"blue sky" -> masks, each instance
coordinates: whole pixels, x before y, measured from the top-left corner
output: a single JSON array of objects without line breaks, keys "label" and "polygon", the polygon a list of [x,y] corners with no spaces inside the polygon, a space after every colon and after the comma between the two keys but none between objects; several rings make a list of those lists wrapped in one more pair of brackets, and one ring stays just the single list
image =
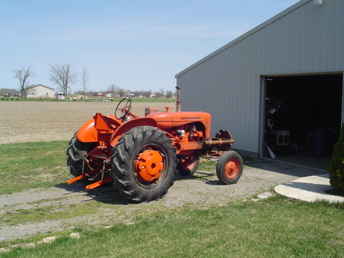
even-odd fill
[{"label": "blue sky", "polygon": [[[123,88],[132,89],[174,89],[175,83],[174,75],[188,66],[257,25],[293,4],[298,0],[181,0],[166,1],[150,0],[61,0],[57,1],[35,0],[1,0],[0,5],[0,77],[1,81],[0,88],[17,88],[12,70],[25,66],[31,66],[34,72],[32,83],[41,83],[55,87],[49,80],[49,64],[70,64],[75,72],[79,74],[84,66],[87,70],[89,75],[88,88],[94,90],[103,90],[113,83]],[[81,88],[80,75],[79,81],[72,86],[73,91]]]}]

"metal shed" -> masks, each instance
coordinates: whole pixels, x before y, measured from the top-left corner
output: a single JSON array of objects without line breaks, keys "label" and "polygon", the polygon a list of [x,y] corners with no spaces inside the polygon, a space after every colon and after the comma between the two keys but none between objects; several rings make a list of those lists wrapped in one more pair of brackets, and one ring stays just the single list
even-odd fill
[{"label": "metal shed", "polygon": [[[236,148],[263,156],[264,149],[265,107],[268,81],[277,81],[283,78],[311,77],[318,82],[317,76],[329,76],[334,75],[340,82],[340,90],[336,94],[340,94],[340,102],[342,103],[342,94],[344,63],[344,0],[302,0],[289,8],[197,62],[176,75],[177,85],[181,90],[181,110],[196,111],[202,110],[212,113],[214,131],[223,128],[230,129],[237,140]],[[312,88],[308,93],[304,93],[304,105],[312,96]],[[330,86],[327,82],[320,86],[325,91]],[[340,103],[340,114],[343,109]],[[296,91],[291,86],[290,91]],[[323,102],[332,101],[327,99]]]}]

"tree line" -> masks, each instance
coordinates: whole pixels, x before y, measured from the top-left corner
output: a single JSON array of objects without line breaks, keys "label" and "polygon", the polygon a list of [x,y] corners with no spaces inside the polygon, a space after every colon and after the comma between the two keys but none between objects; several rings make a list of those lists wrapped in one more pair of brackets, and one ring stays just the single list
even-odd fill
[{"label": "tree line", "polygon": [[[152,97],[160,98],[162,97],[171,98],[175,97],[175,91],[161,89],[157,91],[147,90],[128,90],[120,87],[114,84],[110,84],[106,91],[93,91],[87,89],[88,79],[88,72],[84,67],[81,72],[81,83],[82,89],[74,93],[89,96],[96,96],[100,94],[107,95],[111,95],[111,97],[122,97],[130,95],[137,97],[143,97],[147,98]],[[63,65],[50,65],[50,80],[64,96],[69,96],[72,89],[72,85],[76,83],[78,75],[74,72],[69,64],[65,64]],[[14,78],[16,79],[19,93],[22,98],[26,98],[26,88],[29,86],[31,78],[35,75],[34,74],[31,67],[27,66],[14,70]]]},{"label": "tree line", "polygon": [[83,90],[79,91],[76,92],[76,94],[91,96],[96,96],[100,94],[105,95],[103,96],[118,97],[122,97],[130,95],[134,97],[151,98],[153,97],[158,98],[173,98],[175,97],[175,93],[174,91],[161,89],[156,91],[150,90],[128,90],[120,87],[114,84],[112,84],[106,89],[108,90],[100,91],[88,91],[84,92]]}]

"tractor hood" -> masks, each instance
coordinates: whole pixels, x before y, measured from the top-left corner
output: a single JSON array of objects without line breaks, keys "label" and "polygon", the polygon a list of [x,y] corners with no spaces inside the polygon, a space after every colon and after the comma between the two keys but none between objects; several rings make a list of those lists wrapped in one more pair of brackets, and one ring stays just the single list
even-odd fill
[{"label": "tractor hood", "polygon": [[142,126],[146,125],[160,128],[163,130],[168,130],[172,128],[181,127],[188,124],[198,123],[204,127],[206,139],[211,137],[211,126],[212,118],[210,114],[205,112],[154,112],[145,117],[132,119],[124,123],[113,116],[105,116],[98,113],[91,119],[88,121],[77,131],[76,136],[79,141],[87,143],[94,142],[98,142],[100,135],[112,135],[113,139],[118,133],[120,135],[137,126]]},{"label": "tractor hood", "polygon": [[150,118],[156,121],[157,125],[157,127],[164,129],[172,128],[175,127],[179,127],[187,124],[200,122],[204,127],[206,132],[206,138],[210,138],[211,134],[211,129],[210,131],[211,126],[212,118],[211,114],[204,112],[156,112],[148,115],[147,118]]}]

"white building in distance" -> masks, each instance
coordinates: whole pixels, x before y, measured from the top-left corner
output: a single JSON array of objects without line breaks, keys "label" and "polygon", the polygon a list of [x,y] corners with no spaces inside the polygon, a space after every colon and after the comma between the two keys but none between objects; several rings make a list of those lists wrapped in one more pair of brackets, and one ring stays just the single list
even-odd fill
[{"label": "white building in distance", "polygon": [[54,89],[47,86],[40,84],[36,84],[38,85],[32,85],[26,88],[26,94],[27,98],[55,98],[55,91]]}]

